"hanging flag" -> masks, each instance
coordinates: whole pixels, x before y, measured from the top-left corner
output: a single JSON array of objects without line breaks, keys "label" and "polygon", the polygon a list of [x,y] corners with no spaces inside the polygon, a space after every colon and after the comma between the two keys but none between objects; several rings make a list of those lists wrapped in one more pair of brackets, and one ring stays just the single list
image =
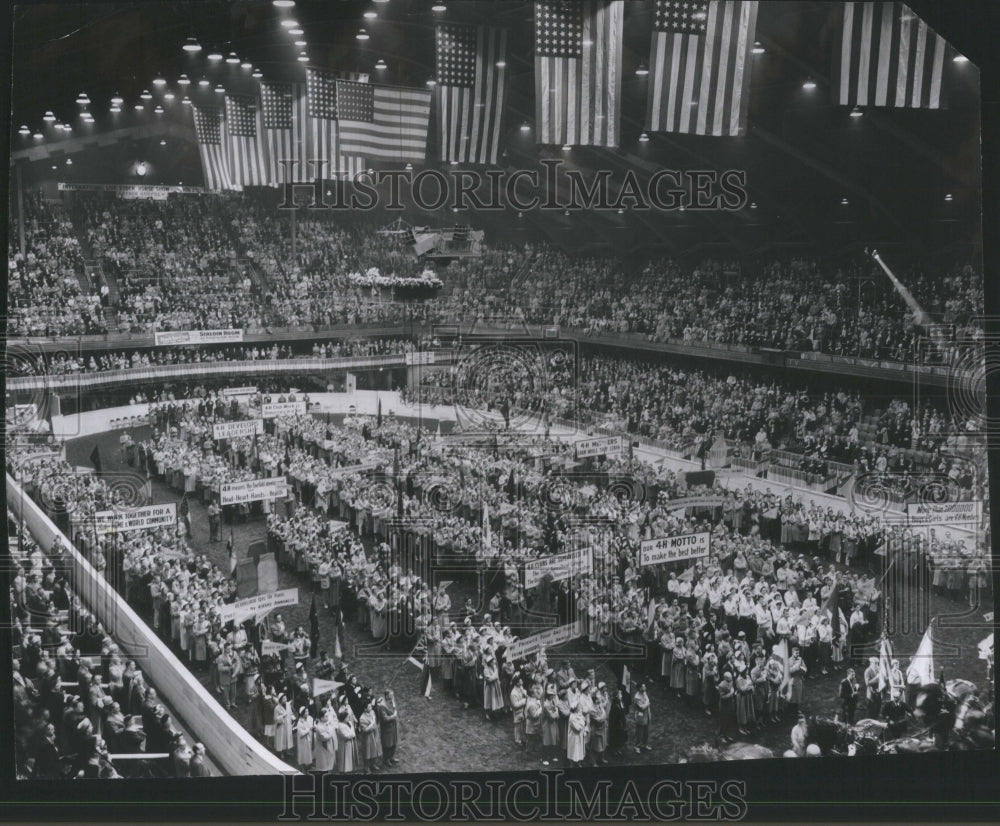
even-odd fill
[{"label": "hanging flag", "polygon": [[655,0],[650,56],[646,126],[648,130],[716,136],[737,136],[745,134],[757,11],[757,0],[720,0],[716,2],[680,2],[676,0]]},{"label": "hanging flag", "polygon": [[830,618],[831,622],[832,635],[836,637],[842,634],[842,630],[848,627],[847,620],[842,610],[839,606],[839,594],[840,590],[839,573],[835,575],[833,587],[830,594],[824,603],[821,610],[821,616],[826,616]]},{"label": "hanging flag", "polygon": [[507,30],[493,27],[447,24],[438,26],[436,43],[437,71],[437,95],[440,136],[440,156],[442,161],[476,164],[497,164],[501,119],[505,95]]},{"label": "hanging flag", "polygon": [[787,640],[783,639],[780,643],[776,644],[772,649],[772,653],[776,655],[782,665],[783,673],[782,682],[779,689],[780,694],[786,698],[790,696],[791,688],[791,680],[789,658],[789,653]]},{"label": "hanging flag", "polygon": [[902,2],[843,3],[840,49],[835,54],[833,99],[841,105],[939,109],[946,105],[945,67],[953,54],[946,41],[932,30]]},{"label": "hanging flag", "polygon": [[[994,633],[991,633],[978,644],[978,659],[987,660],[994,651]],[[925,633],[925,638],[927,637],[927,633]]]},{"label": "hanging flag", "polygon": [[426,661],[425,661],[422,667],[422,683],[421,692],[425,698],[429,700],[432,692],[432,678],[430,668]]},{"label": "hanging flag", "polygon": [[890,685],[890,673],[892,654],[892,650],[890,642],[887,636],[883,633],[880,645],[879,668],[879,691],[882,692]]},{"label": "hanging flag", "polygon": [[427,90],[378,86],[372,84],[338,80],[336,84],[336,101],[340,132],[341,150],[344,156],[355,156],[402,162],[423,162],[425,158],[430,111],[431,92]]},{"label": "hanging flag", "polygon": [[95,469],[96,474],[99,476],[103,473],[102,463],[99,446],[95,444],[89,458]]},{"label": "hanging flag", "polygon": [[227,541],[227,549],[229,554],[230,570],[230,575],[235,577],[237,565],[237,555],[234,543],[234,533],[232,527],[231,530],[230,535]]},{"label": "hanging flag", "polygon": [[317,698],[328,693],[335,692],[344,684],[336,681],[317,678],[313,678],[313,686],[312,697]]},{"label": "hanging flag", "polygon": [[265,147],[262,138],[263,127],[260,108],[255,97],[248,95],[227,95],[225,99],[226,115],[224,123],[229,146],[230,172],[230,180],[235,185],[244,186],[249,185],[262,186],[268,183],[268,166],[265,154]]},{"label": "hanging flag", "polygon": [[622,32],[624,3],[620,0],[537,0],[535,6],[536,49],[535,54],[536,117],[539,144],[614,146],[618,145],[621,96]]},{"label": "hanging flag", "polygon": [[[304,84],[261,82],[262,116],[268,171],[269,185],[280,186],[289,181],[286,175],[291,174],[291,182],[313,182],[317,170],[309,165],[305,145],[305,136],[312,126],[308,111]],[[287,164],[281,164],[285,159],[298,162],[286,173]]]},{"label": "hanging flag", "polygon": [[631,694],[631,679],[630,672],[627,665],[623,665],[622,682],[622,688],[627,694]]},{"label": "hanging flag", "polygon": [[382,409],[381,400],[380,397],[377,401],[377,421],[376,423],[378,428],[381,428],[382,424]]},{"label": "hanging flag", "polygon": [[325,162],[322,168],[322,177],[329,179],[339,179],[341,165],[336,105],[336,73],[307,67],[306,72],[307,119],[303,135],[303,161],[305,166],[310,169],[313,176],[319,174],[319,167],[309,165],[311,161]]},{"label": "hanging flag", "polygon": [[492,533],[488,503],[484,500],[482,508],[482,521],[483,543],[485,548],[488,549],[492,548],[493,543],[492,538]]},{"label": "hanging flag", "polygon": [[209,189],[214,191],[235,189],[230,179],[228,157],[222,141],[222,112],[220,107],[214,106],[203,107],[191,106],[205,185]]},{"label": "hanging flag", "polygon": [[919,685],[928,685],[935,682],[935,675],[932,632],[933,624],[933,619],[925,631],[925,632],[916,652],[912,658],[907,670],[907,682],[912,683],[919,679]]}]

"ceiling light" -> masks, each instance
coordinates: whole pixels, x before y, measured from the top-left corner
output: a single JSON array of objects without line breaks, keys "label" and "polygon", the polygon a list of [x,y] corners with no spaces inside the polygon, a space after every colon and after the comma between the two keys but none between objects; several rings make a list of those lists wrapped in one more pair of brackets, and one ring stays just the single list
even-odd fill
[{"label": "ceiling light", "polygon": [[190,85],[190,80],[186,74],[182,74],[178,79],[178,84],[182,86],[186,86]]},{"label": "ceiling light", "polygon": [[843,197],[840,202],[842,206],[843,205],[848,205],[848,199],[845,197]]},{"label": "ceiling light", "polygon": [[303,63],[308,62],[309,59],[305,51],[301,52],[297,59],[298,61]]},{"label": "ceiling light", "polygon": [[624,214],[624,210],[623,208],[619,208],[616,212],[620,215]]},{"label": "ceiling light", "polygon": [[859,118],[863,116],[863,111],[856,105],[851,111],[849,116],[852,118]]},{"label": "ceiling light", "polygon": [[968,58],[961,54],[956,54],[953,58],[953,62],[963,64],[968,62]]},{"label": "ceiling light", "polygon": [[166,85],[166,80],[161,76],[157,76],[153,81],[154,86],[162,86]]},{"label": "ceiling light", "polygon": [[640,143],[641,142],[647,142],[650,140],[649,136],[647,132],[642,132],[639,138]]},{"label": "ceiling light", "polygon": [[254,68],[252,75],[253,78],[258,79],[262,78],[263,75],[261,70],[258,68]]},{"label": "ceiling light", "polygon": [[33,135],[34,139],[39,140],[43,138],[43,134],[40,132],[35,132]]},{"label": "ceiling light", "polygon": [[57,131],[62,131],[62,124],[56,123],[53,128]]},{"label": "ceiling light", "polygon": [[297,21],[293,19],[287,19],[280,21],[280,26],[287,28],[295,28],[299,25]]},{"label": "ceiling light", "polygon": [[65,133],[69,133],[73,130],[70,124],[63,124],[63,130]]},{"label": "ceiling light", "polygon": [[413,167],[413,164],[409,161],[406,165],[405,170],[408,171],[412,171]]},{"label": "ceiling light", "polygon": [[86,93],[80,93],[76,101],[79,105],[89,105],[91,101],[90,100]]},{"label": "ceiling light", "polygon": [[226,59],[227,64],[236,64],[240,63],[240,59],[238,57],[235,52],[230,52],[228,57]]},{"label": "ceiling light", "polygon": [[67,166],[68,165],[72,165],[73,162],[71,158],[67,158],[65,162]]},{"label": "ceiling light", "polygon": [[188,37],[182,47],[183,50],[190,53],[196,53],[202,50],[201,44],[193,37]]},{"label": "ceiling light", "polygon": [[304,40],[296,40],[295,42],[294,40],[294,45],[301,48],[306,46],[307,42]]},{"label": "ceiling light", "polygon": [[191,101],[189,97],[185,95],[181,102],[184,105],[191,105]]},{"label": "ceiling light", "polygon": [[290,8],[295,6],[295,0],[273,0],[273,5],[278,8]]},{"label": "ceiling light", "polygon": [[57,165],[54,164],[50,167],[54,170],[58,169],[57,168]]},{"label": "ceiling light", "polygon": [[164,111],[163,106],[158,104],[154,109],[154,113],[158,114],[162,114]]},{"label": "ceiling light", "polygon": [[111,104],[117,106],[121,106],[124,102],[123,98],[117,92],[111,99]]},{"label": "ceiling light", "polygon": [[810,78],[803,83],[802,88],[807,91],[811,91],[816,89],[816,85],[815,81]]},{"label": "ceiling light", "polygon": [[506,65],[506,61],[504,60],[498,60],[494,65],[498,68],[504,68]]},{"label": "ceiling light", "polygon": [[751,209],[757,209],[758,207],[756,203],[757,202],[751,202],[749,206],[750,206]]},{"label": "ceiling light", "polygon": [[152,98],[152,94],[147,90],[143,90],[143,91],[140,96],[141,99],[146,100],[151,100]]},{"label": "ceiling light", "polygon": [[644,64],[642,64],[636,69],[635,74],[639,76],[647,76],[649,73],[649,68]]},{"label": "ceiling light", "polygon": [[531,127],[530,127],[529,123],[525,120],[520,127],[520,131],[525,132],[529,132]]},{"label": "ceiling light", "polygon": [[434,78],[431,78],[426,81],[426,85],[430,87],[431,87],[435,86],[437,82]]},{"label": "ceiling light", "polygon": [[356,39],[360,41],[367,41],[369,38],[367,31],[362,27],[356,35]]},{"label": "ceiling light", "polygon": [[165,146],[166,145],[166,141],[165,139],[161,139],[160,142],[159,142],[161,146]]},{"label": "ceiling light", "polygon": [[215,88],[215,92],[219,94],[221,94],[225,93],[225,88],[220,84],[218,84]]},{"label": "ceiling light", "polygon": [[432,7],[432,11],[439,13],[446,11],[446,5],[443,3],[435,3]]},{"label": "ceiling light", "polygon": [[752,48],[752,54],[764,54],[765,50],[760,41],[755,41]]},{"label": "ceiling light", "polygon": [[142,111],[144,109],[144,105],[142,103],[138,103],[134,105],[134,109],[138,111]]},{"label": "ceiling light", "polygon": [[380,58],[375,65],[375,69],[380,71],[387,69],[387,65],[384,60]]},{"label": "ceiling light", "polygon": [[218,50],[214,50],[209,53],[207,57],[211,61],[218,61],[223,59],[223,55]]},{"label": "ceiling light", "polygon": [[567,144],[562,147],[563,152],[564,151],[569,151],[572,149],[572,145]]},{"label": "ceiling light", "polygon": [[288,33],[294,36],[301,36],[304,34],[304,30],[300,27],[296,27],[288,30]]},{"label": "ceiling light", "polygon": [[368,9],[370,10],[365,11],[363,15],[364,19],[374,19],[378,17],[377,11],[373,9]]},{"label": "ceiling light", "polygon": [[112,105],[109,111],[113,113],[120,113],[121,111],[121,107],[117,105]]},{"label": "ceiling light", "polygon": [[53,122],[57,119],[51,110],[46,112],[44,116],[43,115],[43,120],[47,122]]},{"label": "ceiling light", "polygon": [[27,135],[31,134],[30,129],[26,125],[22,125],[19,130],[19,134],[23,136],[27,136]]},{"label": "ceiling light", "polygon": [[164,95],[164,100],[171,101],[175,99],[175,96],[173,92],[168,91]]},{"label": "ceiling light", "polygon": [[944,200],[949,202],[953,200],[953,197],[951,193],[947,193],[944,198]]},{"label": "ceiling light", "polygon": [[136,167],[135,171],[137,175],[141,177],[146,175],[147,169],[145,162],[139,162]]},{"label": "ceiling light", "polygon": [[248,61],[244,61],[241,65],[241,68],[247,70],[252,69],[252,63]]},{"label": "ceiling light", "polygon": [[207,87],[210,85],[210,81],[206,78],[208,77],[203,76],[199,81],[199,86],[203,87]]}]

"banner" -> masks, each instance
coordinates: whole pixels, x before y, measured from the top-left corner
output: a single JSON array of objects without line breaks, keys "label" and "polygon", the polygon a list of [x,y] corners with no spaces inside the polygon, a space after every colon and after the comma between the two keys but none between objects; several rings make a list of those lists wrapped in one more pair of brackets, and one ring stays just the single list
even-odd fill
[{"label": "banner", "polygon": [[225,329],[221,330],[202,330],[155,332],[154,337],[155,345],[174,345],[224,343],[243,342],[244,333],[242,329]]},{"label": "banner", "polygon": [[247,396],[252,395],[258,392],[257,386],[242,386],[244,387],[223,388],[220,393],[221,397],[242,396]]},{"label": "banner", "polygon": [[681,561],[705,557],[709,555],[711,532],[704,532],[646,540],[642,542],[640,553],[640,567],[658,564]]},{"label": "banner", "polygon": [[298,604],[298,588],[291,588],[265,594],[261,594],[237,601],[231,604],[219,606],[218,611],[220,620],[223,625],[231,621],[239,623],[248,618],[260,615],[266,615],[276,608]]},{"label": "banner", "polygon": [[253,419],[251,420],[214,423],[213,430],[213,438],[217,440],[224,439],[229,439],[247,436],[260,435],[264,434],[263,419]]},{"label": "banner", "polygon": [[618,456],[627,452],[628,447],[625,438],[618,436],[591,438],[578,441],[574,445],[577,458],[581,458],[604,455],[609,456]]},{"label": "banner", "polygon": [[907,503],[907,517],[910,526],[965,525],[978,525],[981,520],[981,502],[948,502],[939,504],[929,503]]},{"label": "banner", "polygon": [[532,655],[543,649],[547,650],[580,637],[583,633],[582,621],[579,620],[569,624],[552,628],[518,641],[511,643],[507,648],[505,653],[508,661],[515,661]]},{"label": "banner", "polygon": [[668,501],[662,507],[669,511],[689,508],[714,508],[723,506],[726,498],[720,495],[705,495],[703,496],[695,496],[682,498]]},{"label": "banner", "polygon": [[137,508],[130,510],[113,510],[99,511],[95,513],[95,522],[97,533],[102,534],[157,528],[176,525],[177,518],[176,509],[176,503],[168,503]]},{"label": "banner", "polygon": [[404,361],[406,366],[427,365],[431,365],[435,364],[435,353],[431,351],[421,351],[417,352],[408,352],[404,354]]},{"label": "banner", "polygon": [[524,588],[531,588],[538,584],[544,576],[549,575],[554,582],[585,574],[590,574],[593,569],[593,550],[589,547],[554,555],[525,564],[524,575]]},{"label": "banner", "polygon": [[271,640],[264,640],[261,644],[261,655],[264,656],[274,653],[278,653],[289,648],[289,645],[284,643],[278,643]]},{"label": "banner", "polygon": [[296,401],[294,402],[271,402],[262,404],[262,414],[263,418],[274,418],[284,416],[301,415],[305,415],[307,411],[305,401]]},{"label": "banner", "polygon": [[257,479],[231,483],[223,483],[220,488],[220,502],[221,506],[271,499],[284,499],[287,495],[288,488],[285,476]]},{"label": "banner", "polygon": [[206,194],[207,190],[198,186],[164,185],[108,184],[94,184],[58,182],[57,187],[59,191],[74,191],[109,192],[114,193],[123,198],[150,198],[158,200],[166,199],[168,194]]}]

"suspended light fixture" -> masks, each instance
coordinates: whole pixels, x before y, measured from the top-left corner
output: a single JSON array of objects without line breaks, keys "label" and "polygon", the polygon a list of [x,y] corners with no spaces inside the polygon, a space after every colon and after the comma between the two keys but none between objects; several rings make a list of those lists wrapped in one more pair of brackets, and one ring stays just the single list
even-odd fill
[{"label": "suspended light fixture", "polygon": [[301,40],[297,40],[293,42],[296,47],[303,48],[307,46],[307,42],[304,40],[299,39]]},{"label": "suspended light fixture", "polygon": [[62,131],[62,124],[56,123],[53,128],[57,131]]},{"label": "suspended light fixture", "polygon": [[367,31],[362,27],[356,35],[356,39],[360,41],[367,41],[369,38]]},{"label": "suspended light fixture", "polygon": [[863,116],[863,111],[856,104],[848,115],[852,118],[859,118]]},{"label": "suspended light fixture", "polygon": [[529,123],[526,121],[522,123],[520,127],[520,131],[524,132],[528,132],[531,128]]},{"label": "suspended light fixture", "polygon": [[220,84],[218,84],[215,88],[215,92],[218,94],[224,94],[225,92],[225,88]]},{"label": "suspended light fixture", "polygon": [[304,35],[304,30],[300,27],[296,27],[298,28],[288,29],[289,34],[294,35],[292,36],[300,37]]},{"label": "suspended light fixture", "polygon": [[207,57],[210,61],[219,61],[223,59],[223,55],[218,50],[214,50],[208,54]]},{"label": "suspended light fixture", "polygon": [[386,70],[387,65],[383,58],[379,58],[375,65],[375,69],[379,71]]},{"label": "suspended light fixture", "polygon": [[244,61],[241,65],[241,68],[245,70],[249,70],[253,68],[252,63],[248,61]]},{"label": "suspended light fixture", "polygon": [[35,132],[33,135],[34,139],[39,140],[43,138],[43,134],[40,132]]},{"label": "suspended light fixture", "polygon": [[263,75],[261,70],[258,68],[254,68],[252,73],[252,77],[256,79],[260,79]]},{"label": "suspended light fixture", "polygon": [[181,101],[182,105],[191,105],[191,101],[189,97],[185,95],[182,99]]},{"label": "suspended light fixture", "polygon": [[650,73],[648,67],[644,64],[640,64],[640,66],[636,68],[635,74],[639,76],[646,76]]},{"label": "suspended light fixture", "polygon": [[140,111],[144,110],[144,105],[141,103],[137,103],[133,106],[136,111]]},{"label": "suspended light fixture", "polygon": [[303,50],[299,55],[297,59],[298,61],[303,63],[308,62],[309,59],[307,53]]},{"label": "suspended light fixture", "polygon": [[146,100],[151,100],[152,98],[152,94],[147,90],[143,90],[143,91],[140,96],[141,99]]},{"label": "suspended light fixture", "polygon": [[158,104],[155,108],[154,111],[155,114],[163,114],[164,110],[162,106]]},{"label": "suspended light fixture", "polygon": [[27,136],[31,134],[30,129],[26,125],[22,125],[19,130],[19,134],[23,136]]},{"label": "suspended light fixture", "polygon": [[294,28],[298,27],[298,22],[293,19],[285,19],[280,21],[280,25],[285,28]]},{"label": "suspended light fixture", "polygon": [[841,205],[848,205],[849,201],[846,197],[844,197],[840,200]]},{"label": "suspended light fixture", "polygon": [[191,81],[186,74],[182,74],[178,79],[178,84],[182,86],[186,86],[190,85]]},{"label": "suspended light fixture", "polygon": [[760,41],[755,41],[752,49],[752,53],[756,55],[763,54],[765,50]]},{"label": "suspended light fixture", "polygon": [[816,89],[816,82],[811,78],[809,78],[803,83],[802,88],[807,91],[812,91]]},{"label": "suspended light fixture", "polygon": [[167,91],[164,95],[164,100],[171,101],[175,99],[175,96],[173,92],[169,91]]},{"label": "suspended light fixture", "polygon": [[506,65],[506,61],[504,60],[498,60],[494,65],[498,68],[504,68]]},{"label": "suspended light fixture", "polygon": [[166,142],[167,143],[165,139],[161,139],[158,143],[162,146],[166,146]]},{"label": "suspended light fixture", "polygon": [[203,87],[207,87],[210,86],[210,81],[206,78],[208,77],[203,76],[199,81],[199,86]]},{"label": "suspended light fixture", "polygon": [[372,8],[373,9],[366,10],[362,16],[366,19],[376,19],[378,15],[376,10]]},{"label": "suspended light fixture", "polygon": [[76,101],[79,105],[89,105],[91,101],[86,93],[80,93]]},{"label": "suspended light fixture", "polygon": [[166,79],[161,76],[157,76],[153,81],[153,86],[162,86],[166,85]]},{"label": "suspended light fixture", "polygon": [[188,37],[182,47],[183,50],[190,53],[195,53],[200,52],[202,48],[199,42],[193,37]]},{"label": "suspended light fixture", "polygon": [[109,110],[110,112],[115,113],[120,113],[121,111],[121,107],[117,105],[112,105]]},{"label": "suspended light fixture", "polygon": [[68,165],[72,165],[73,163],[72,158],[67,158],[65,162],[67,166]]},{"label": "suspended light fixture", "polygon": [[432,87],[436,86],[437,81],[433,78],[431,78],[426,81],[426,85],[430,87]]},{"label": "suspended light fixture", "polygon": [[649,136],[647,132],[642,132],[639,138],[640,143],[641,142],[647,142],[650,140]]},{"label": "suspended light fixture", "polygon": [[953,199],[952,193],[948,193],[944,196],[944,200],[947,202],[951,202]]},{"label": "suspended light fixture", "polygon": [[413,166],[412,162],[408,162],[405,167],[406,172],[407,171],[411,171],[413,170]]},{"label": "suspended light fixture", "polygon": [[50,110],[46,112],[44,116],[43,115],[43,120],[47,122],[55,122],[56,118],[53,112]]},{"label": "suspended light fixture", "polygon": [[570,151],[572,148],[572,146],[568,144],[565,144],[562,148],[563,151]]},{"label": "suspended light fixture", "polygon": [[295,0],[273,0],[273,5],[278,8],[291,8],[295,6]]},{"label": "suspended light fixture", "polygon": [[435,3],[432,7],[432,11],[437,13],[441,13],[446,11],[447,7],[444,3]]},{"label": "suspended light fixture", "polygon": [[120,94],[116,93],[111,99],[111,104],[119,107],[123,105],[124,101]]},{"label": "suspended light fixture", "polygon": [[965,56],[961,54],[956,54],[953,58],[954,63],[962,64],[967,63],[969,59]]},{"label": "suspended light fixture", "polygon": [[230,52],[226,60],[227,64],[232,64],[234,65],[240,63],[240,59],[238,57],[235,52]]}]

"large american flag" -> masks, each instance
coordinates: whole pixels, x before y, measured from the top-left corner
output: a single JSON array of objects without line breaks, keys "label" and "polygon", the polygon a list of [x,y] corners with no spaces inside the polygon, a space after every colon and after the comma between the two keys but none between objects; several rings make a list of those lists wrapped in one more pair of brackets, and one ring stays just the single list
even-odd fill
[{"label": "large american flag", "polygon": [[646,127],[650,130],[716,136],[737,136],[745,133],[758,2],[754,0],[716,0],[697,2],[689,0],[654,0],[654,15],[651,48]]},{"label": "large american flag", "polygon": [[834,73],[836,91],[835,98],[841,105],[939,109],[946,105],[943,79],[949,48],[945,40],[934,32],[903,3],[844,3],[840,47]]},{"label": "large american flag", "polygon": [[447,24],[437,28],[437,86],[441,161],[486,164],[497,164],[501,120],[505,94],[506,66],[497,64],[506,62],[507,30],[493,27]]},{"label": "large american flag", "polygon": [[380,86],[370,84],[337,80],[337,108],[340,131],[341,151],[344,156],[356,156],[403,162],[423,162],[426,157],[426,146],[430,113],[431,91]]},{"label": "large american flag", "polygon": [[241,186],[252,185],[257,186],[268,185],[268,166],[262,134],[261,112],[256,97],[247,95],[227,95],[225,100],[226,112],[225,124],[229,145],[230,177],[232,183]]},{"label": "large american flag", "polygon": [[536,49],[535,65],[536,93],[536,118],[539,143],[609,146],[618,146],[621,87],[623,0],[537,0],[535,7]]},{"label": "large american flag", "polygon": [[219,106],[200,107],[192,106],[192,110],[196,136],[205,184],[210,190],[217,191],[234,188],[229,175],[229,164],[222,140],[222,112]]},{"label": "large american flag", "polygon": [[[264,140],[267,150],[269,184],[273,186],[279,186],[289,181],[286,176],[290,174],[292,182],[311,182],[311,171],[305,162],[302,143],[307,122],[305,88],[303,84],[265,82],[260,83],[261,91]],[[288,171],[288,166],[281,164],[282,160],[293,160],[298,162]]]}]

